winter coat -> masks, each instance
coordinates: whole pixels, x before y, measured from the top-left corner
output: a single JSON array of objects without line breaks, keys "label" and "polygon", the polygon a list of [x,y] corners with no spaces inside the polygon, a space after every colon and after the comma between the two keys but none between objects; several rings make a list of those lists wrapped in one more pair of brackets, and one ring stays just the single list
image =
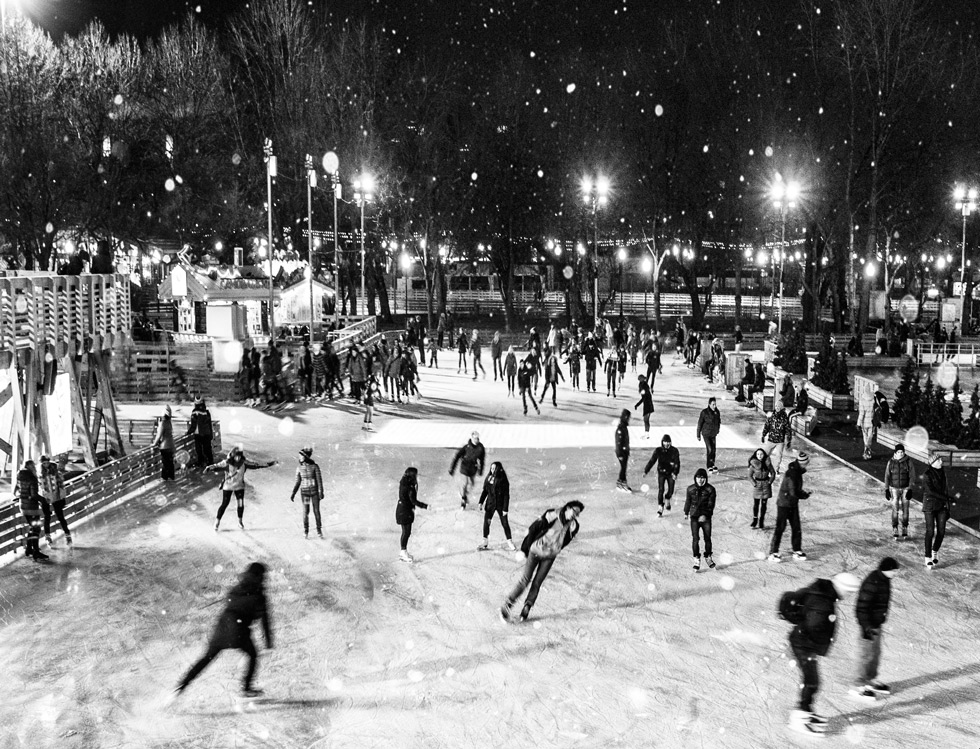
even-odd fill
[{"label": "winter coat", "polygon": [[618,360],[615,358],[608,358],[605,363],[604,368],[607,377],[615,377],[617,370]]},{"label": "winter coat", "polygon": [[713,409],[707,407],[701,411],[697,426],[697,436],[716,437],[720,430],[721,419],[720,418],[720,412],[717,408]]},{"label": "winter coat", "polygon": [[450,474],[455,473],[458,464],[461,473],[466,476],[482,475],[484,471],[484,467],[486,451],[484,446],[481,442],[475,444],[469,440],[464,446],[459,449],[455,455],[450,468]]},{"label": "winter coat", "polygon": [[34,516],[39,516],[41,513],[41,506],[39,494],[39,487],[37,478],[33,472],[26,468],[22,468],[17,474],[15,490],[15,495],[19,500],[21,512],[25,515]]},{"label": "winter coat", "polygon": [[[535,543],[547,533],[556,523],[560,522],[560,509],[549,509],[539,518],[532,523],[521,546],[521,550],[527,558]],[[579,531],[579,522],[574,519],[567,524],[560,548],[563,549],[572,541]]]},{"label": "winter coat", "polygon": [[[705,515],[708,519],[712,517],[716,501],[716,489],[706,481],[703,486],[699,486],[696,482],[688,486],[684,510],[685,515],[696,519]],[[704,469],[698,469],[700,473]]]},{"label": "winter coat", "polygon": [[499,337],[495,336],[491,341],[490,346],[490,351],[492,359],[497,359],[501,358],[502,354],[502,343]]},{"label": "winter coat", "polygon": [[472,337],[469,344],[470,352],[471,356],[475,359],[479,359],[481,356],[481,343],[478,335]]},{"label": "winter coat", "polygon": [[46,463],[42,461],[39,481],[40,483],[40,493],[52,504],[64,498],[64,483],[61,473],[56,464],[50,461]]},{"label": "winter coat", "polygon": [[192,411],[186,435],[193,435],[198,437],[211,438],[213,434],[212,418],[209,410],[205,408],[201,409],[196,409]]},{"label": "winter coat", "polygon": [[873,427],[875,404],[874,395],[869,389],[865,389],[859,400],[857,425],[863,429],[869,429]]},{"label": "winter coat", "polygon": [[801,388],[796,398],[795,411],[801,414],[805,414],[809,406],[809,399],[808,390]]},{"label": "winter coat", "polygon": [[860,588],[856,605],[856,615],[864,636],[869,640],[867,630],[880,628],[886,620],[890,601],[891,581],[881,570],[875,570],[866,577]]},{"label": "winter coat", "polygon": [[349,377],[352,382],[363,382],[367,380],[367,363],[365,355],[361,354],[350,358],[348,366]]},{"label": "winter coat", "polygon": [[521,367],[517,374],[517,378],[519,389],[522,391],[529,389],[531,386],[531,382],[534,372],[533,368]]},{"label": "winter coat", "polygon": [[510,376],[512,375],[516,375],[517,371],[517,360],[516,356],[513,352],[509,352],[505,358],[503,367],[506,374]]},{"label": "winter coat", "polygon": [[395,515],[396,523],[401,525],[414,523],[415,511],[415,507],[428,508],[427,504],[419,501],[417,498],[417,481],[412,477],[408,475],[403,475],[399,484],[399,493],[398,502]]},{"label": "winter coat", "polygon": [[245,490],[245,482],[244,478],[247,469],[257,469],[267,467],[267,465],[258,464],[248,460],[242,454],[238,454],[238,458],[230,456],[224,460],[216,463],[209,467],[209,469],[222,469],[225,473],[221,485],[222,490],[226,491]]},{"label": "winter coat", "polygon": [[748,474],[753,486],[753,499],[759,500],[772,498],[772,485],[776,476],[771,460],[768,455],[761,460],[753,455],[748,464]]},{"label": "winter coat", "polygon": [[509,512],[509,501],[510,497],[509,480],[505,472],[499,466],[496,471],[488,474],[485,479],[483,490],[479,502],[487,514],[498,511]]},{"label": "winter coat", "polygon": [[400,378],[402,357],[398,354],[393,352],[389,357],[386,363],[385,373],[387,377],[395,379]]},{"label": "winter coat", "polygon": [[596,362],[602,360],[602,353],[597,343],[593,340],[586,340],[582,348],[582,355],[586,361],[586,368],[590,370],[596,369]]},{"label": "winter coat", "polygon": [[273,643],[271,631],[271,616],[261,577],[247,573],[228,593],[226,607],[219,619],[211,638],[211,645],[223,648],[237,648],[245,639],[249,639],[248,628],[257,619],[261,619],[266,646],[272,649]]},{"label": "winter coat", "polygon": [[580,373],[581,369],[581,354],[580,350],[573,348],[567,355],[567,360],[569,367],[570,374],[575,375]]},{"label": "winter coat", "polygon": [[304,458],[297,466],[295,482],[292,491],[291,497],[294,497],[298,490],[302,495],[318,496],[321,501],[324,497],[324,490],[321,470],[318,464],[310,458]]},{"label": "winter coat", "polygon": [[634,410],[642,404],[643,406],[643,414],[646,415],[654,412],[654,405],[652,400],[652,396],[649,385],[645,382],[641,382],[638,387],[639,393],[639,399],[634,406]]},{"label": "winter coat", "polygon": [[762,436],[763,441],[766,441],[767,435],[769,443],[778,444],[784,442],[789,428],[789,421],[788,416],[783,409],[779,409],[772,414],[767,420],[764,426]]},{"label": "winter coat", "polygon": [[822,656],[826,655],[833,641],[836,627],[836,603],[839,597],[831,581],[827,579],[818,579],[805,589],[805,595],[802,601],[802,621],[793,628],[789,639],[793,645],[807,652]]},{"label": "winter coat", "polygon": [[803,469],[795,459],[788,466],[780,486],[777,499],[777,507],[797,507],[800,499],[805,499],[810,496],[809,492],[803,490],[802,485]]},{"label": "winter coat", "polygon": [[467,344],[466,339],[464,335],[459,335],[457,339],[457,349],[460,354],[465,354],[467,350]]},{"label": "winter coat", "polygon": [[544,378],[547,383],[556,383],[560,380],[565,381],[556,357],[550,357],[545,364],[544,373]]},{"label": "winter coat", "polygon": [[659,369],[661,357],[660,352],[654,348],[651,349],[645,358],[645,362],[648,368],[649,369],[655,372]]},{"label": "winter coat", "polygon": [[322,351],[312,355],[312,366],[313,372],[316,377],[325,377],[327,371],[326,362],[326,358]]},{"label": "winter coat", "polygon": [[930,466],[922,476],[923,491],[922,512],[938,512],[948,508],[949,497],[947,480],[945,472],[942,468],[937,469]]},{"label": "winter coat", "polygon": [[630,453],[630,440],[628,427],[628,423],[621,420],[617,426],[615,433],[615,450],[617,458],[628,457]]},{"label": "winter coat", "polygon": [[658,474],[672,474],[676,476],[680,470],[679,450],[675,447],[664,448],[662,444],[661,446],[655,449],[644,469],[644,476],[648,473],[656,462],[658,469]]},{"label": "winter coat", "polygon": [[884,480],[886,488],[891,487],[902,489],[910,487],[914,474],[914,468],[911,460],[908,455],[904,455],[902,459],[896,460],[894,457],[889,459],[886,465]]},{"label": "winter coat", "polygon": [[175,443],[173,433],[173,426],[172,419],[168,417],[162,417],[159,422],[154,440],[153,445],[158,447],[162,450],[175,450]]}]

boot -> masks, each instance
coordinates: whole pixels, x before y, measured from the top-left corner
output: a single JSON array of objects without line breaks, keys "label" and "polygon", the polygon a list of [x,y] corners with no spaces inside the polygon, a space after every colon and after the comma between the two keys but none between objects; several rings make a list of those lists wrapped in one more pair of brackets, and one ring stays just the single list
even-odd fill
[{"label": "boot", "polygon": [[758,519],[759,518],[755,517],[753,519],[750,527],[754,529],[758,527]]},{"label": "boot", "polygon": [[520,621],[524,622],[528,619],[531,608],[531,604],[525,604],[520,614]]}]

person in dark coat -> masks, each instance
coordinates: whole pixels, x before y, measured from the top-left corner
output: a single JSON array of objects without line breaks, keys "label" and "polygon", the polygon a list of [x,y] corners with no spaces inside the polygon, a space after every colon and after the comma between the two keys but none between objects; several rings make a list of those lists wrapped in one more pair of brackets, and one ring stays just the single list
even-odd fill
[{"label": "person in dark coat", "polygon": [[693,567],[695,571],[699,571],[701,558],[699,533],[703,535],[704,541],[704,559],[710,569],[715,567],[712,556],[711,523],[716,500],[716,489],[708,483],[708,475],[706,470],[702,468],[696,471],[694,481],[688,488],[684,507],[685,519],[690,521],[692,536]]},{"label": "person in dark coat", "polygon": [[852,573],[841,572],[831,580],[819,579],[796,593],[801,611],[799,623],[795,624],[789,636],[789,641],[802,677],[798,707],[790,715],[790,728],[805,733],[821,733],[825,728],[827,720],[813,712],[813,701],[820,684],[817,658],[827,654],[834,639],[837,616],[836,603],[858,590],[859,581]]},{"label": "person in dark coat", "polygon": [[42,501],[39,492],[39,487],[34,460],[27,460],[17,474],[14,495],[27,526],[25,537],[25,555],[36,561],[46,561],[49,557],[41,552],[39,547],[42,524]]},{"label": "person in dark coat", "polygon": [[652,392],[646,376],[642,374],[638,376],[638,390],[639,398],[634,407],[634,412],[641,404],[643,407],[643,413],[644,433],[640,439],[649,439],[650,423],[650,417],[655,412],[652,396]]},{"label": "person in dark coat", "polygon": [[173,434],[172,411],[170,406],[166,405],[162,416],[158,424],[156,434],[152,446],[159,448],[162,468],[161,477],[164,481],[175,479],[175,467],[174,463],[175,443]]},{"label": "person in dark coat", "polygon": [[510,613],[513,606],[522,594],[527,590],[525,601],[520,617],[520,621],[526,621],[539,593],[540,587],[547,576],[557,556],[577,535],[579,528],[578,517],[584,509],[583,503],[577,500],[572,500],[564,505],[560,510],[549,509],[531,525],[521,547],[526,559],[526,564],[519,580],[501,607],[500,614],[503,621],[510,621]]},{"label": "person in dark coat", "polygon": [[407,545],[412,532],[412,526],[414,522],[416,506],[428,510],[428,504],[419,501],[417,497],[418,489],[418,469],[414,467],[408,467],[399,482],[399,493],[395,516],[396,521],[401,527],[401,548],[399,560],[410,564],[415,559],[407,552]]},{"label": "person in dark coat", "polygon": [[712,396],[708,402],[708,406],[700,412],[696,433],[698,441],[704,440],[706,452],[706,468],[709,473],[718,473],[715,464],[717,435],[720,431],[721,420],[716,399]]},{"label": "person in dark coat", "polygon": [[808,557],[802,550],[802,539],[799,509],[799,500],[808,498],[810,493],[803,489],[802,479],[809,462],[809,456],[802,451],[797,458],[790,463],[782,480],[777,499],[777,519],[770,547],[769,561],[778,563],[781,559],[779,549],[782,536],[788,522],[791,529],[791,542],[793,555],[796,559],[804,560]]},{"label": "person in dark coat", "polygon": [[532,405],[537,413],[540,414],[540,409],[534,398],[533,384],[534,366],[530,358],[525,358],[517,374],[517,381],[523,404],[523,412],[526,416],[528,412],[527,405],[527,399],[530,398]]},{"label": "person in dark coat", "polygon": [[66,502],[63,478],[57,464],[49,459],[45,454],[41,458],[40,474],[38,478],[44,518],[44,533],[49,546],[53,546],[52,538],[50,534],[50,524],[52,511],[57,518],[64,534],[66,542],[70,548],[73,544],[72,536],[64,512]]},{"label": "person in dark coat", "polygon": [[861,633],[859,644],[858,667],[854,688],[850,691],[851,695],[866,701],[875,701],[879,695],[890,695],[890,687],[877,679],[881,653],[882,627],[887,618],[891,594],[891,580],[898,574],[899,564],[893,557],[885,557],[880,563],[877,569],[871,572],[861,584],[856,605],[856,615]]},{"label": "person in dark coat", "polygon": [[556,392],[557,386],[559,379],[564,383],[564,377],[560,367],[559,361],[554,349],[552,349],[548,356],[544,366],[544,385],[539,400],[544,403],[549,386],[552,392],[552,396],[553,406],[557,407]]},{"label": "person in dark coat", "polygon": [[626,476],[630,453],[630,449],[629,424],[631,415],[629,409],[623,409],[615,433],[615,450],[617,459],[619,463],[619,473],[617,481],[617,489],[622,491],[633,492],[628,484]]},{"label": "person in dark coat", "polygon": [[510,495],[509,479],[501,463],[493,462],[490,466],[479,502],[480,509],[484,511],[483,540],[478,549],[487,550],[489,546],[489,535],[491,523],[494,513],[498,514],[507,542],[507,547],[512,551],[516,551],[512,538],[511,530],[508,519]]},{"label": "person in dark coat", "polygon": [[195,400],[186,435],[193,435],[198,466],[203,470],[214,462],[212,442],[213,436],[213,428],[211,415],[206,406],[204,399],[199,397]]},{"label": "person in dark coat", "polygon": [[586,379],[587,391],[596,392],[596,376],[597,362],[601,364],[603,357],[601,349],[597,343],[594,334],[590,332],[587,335],[581,351],[582,355],[586,363]]},{"label": "person in dark coat", "polygon": [[768,500],[772,497],[772,485],[775,479],[776,475],[770,459],[765,450],[761,447],[756,449],[748,463],[748,475],[753,487],[753,519],[750,528],[757,528],[761,530],[765,528],[764,523]]},{"label": "person in dark coat", "polygon": [[643,475],[646,476],[656,463],[658,474],[658,516],[662,516],[666,504],[666,509],[670,510],[670,504],[680,467],[679,451],[672,444],[670,435],[664,434],[661,441],[661,446],[655,449],[644,469]]},{"label": "person in dark coat", "polygon": [[267,649],[273,649],[273,643],[270,612],[264,588],[266,566],[259,562],[253,562],[242,575],[239,581],[228,593],[226,606],[219,618],[205,653],[191,668],[181,680],[175,690],[179,696],[187,687],[210,663],[223,649],[236,649],[244,652],[250,659],[243,678],[242,694],[247,697],[260,696],[263,692],[253,686],[253,679],[257,668],[258,658],[256,648],[251,635],[251,625],[257,618],[261,620]]},{"label": "person in dark coat", "polygon": [[946,525],[950,515],[950,499],[947,480],[941,456],[937,454],[932,459],[929,467],[922,476],[923,496],[922,505],[925,521],[925,566],[930,569],[938,565],[938,554],[944,538]]},{"label": "person in dark coat", "polygon": [[475,486],[475,477],[478,475],[482,476],[484,471],[486,452],[477,431],[473,431],[469,441],[456,452],[449,470],[449,475],[453,477],[459,465],[460,477],[460,484],[459,489],[461,497],[461,506],[464,510],[468,502],[469,491]]},{"label": "person in dark coat", "polygon": [[902,521],[902,538],[907,538],[908,534],[910,500],[908,494],[915,477],[915,470],[911,460],[906,454],[903,443],[899,443],[894,446],[893,455],[886,464],[884,479],[886,497],[892,506],[891,518],[894,540],[899,540],[899,516],[901,511]]}]

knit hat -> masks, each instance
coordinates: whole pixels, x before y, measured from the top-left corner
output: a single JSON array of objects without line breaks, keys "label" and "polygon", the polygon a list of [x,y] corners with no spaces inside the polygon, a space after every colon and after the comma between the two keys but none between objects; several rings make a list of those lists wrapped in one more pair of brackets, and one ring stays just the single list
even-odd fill
[{"label": "knit hat", "polygon": [[903,443],[896,443],[894,447],[893,452],[897,452],[900,451],[904,452],[905,448]]},{"label": "knit hat", "polygon": [[801,468],[806,469],[809,464],[810,460],[809,455],[805,452],[801,451],[798,455],[796,459]]},{"label": "knit hat", "polygon": [[897,560],[891,557],[885,557],[880,563],[878,569],[883,572],[893,571],[898,569],[900,565]]},{"label": "knit hat", "polygon": [[312,456],[313,450],[312,446],[307,445],[299,450],[299,454],[304,457],[309,458]]},{"label": "knit hat", "polygon": [[205,404],[204,398],[200,396],[196,398],[195,397],[194,404],[196,406],[204,406]]},{"label": "knit hat", "polygon": [[694,476],[695,480],[702,478],[707,480],[708,476],[707,472],[705,468],[699,468],[696,472]]},{"label": "knit hat", "polygon": [[859,590],[860,586],[860,582],[854,574],[846,572],[840,572],[832,578],[832,582],[839,596],[842,598],[849,594],[853,593]]},{"label": "knit hat", "polygon": [[664,434],[662,438],[661,443],[668,443],[672,442],[671,438],[669,434]]}]

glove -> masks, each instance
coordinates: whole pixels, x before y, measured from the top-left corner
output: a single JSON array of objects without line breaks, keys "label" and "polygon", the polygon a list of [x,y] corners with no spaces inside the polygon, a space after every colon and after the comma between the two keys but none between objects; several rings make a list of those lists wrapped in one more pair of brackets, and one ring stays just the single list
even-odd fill
[{"label": "glove", "polygon": [[698,517],[698,522],[701,523],[707,522],[707,517],[706,515],[702,515]]},{"label": "glove", "polygon": [[451,470],[448,472],[450,476],[453,476],[454,474],[455,473]]},{"label": "glove", "polygon": [[689,514],[685,514],[684,517],[685,520],[689,520]]},{"label": "glove", "polygon": [[295,495],[291,495],[290,500],[292,502],[294,502]]}]

